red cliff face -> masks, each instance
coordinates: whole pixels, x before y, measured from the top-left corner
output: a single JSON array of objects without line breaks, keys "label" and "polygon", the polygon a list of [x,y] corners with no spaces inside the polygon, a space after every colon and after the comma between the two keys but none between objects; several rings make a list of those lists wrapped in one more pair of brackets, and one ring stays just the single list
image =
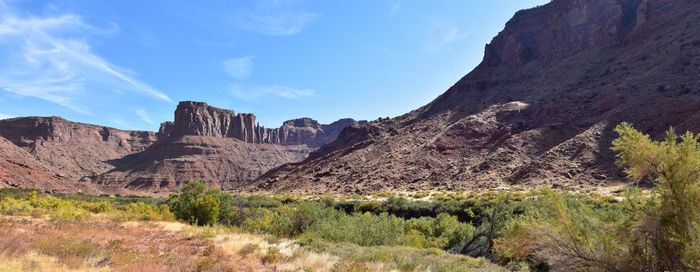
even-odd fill
[{"label": "red cliff face", "polygon": [[237,114],[233,111],[210,106],[203,102],[184,101],[179,103],[175,112],[175,122],[164,122],[157,136],[162,139],[179,138],[185,136],[207,136],[237,139],[244,142],[253,143],[261,143],[287,145],[305,145],[316,148],[334,139],[344,127],[360,125],[357,121],[350,119],[342,119],[328,125],[322,125],[310,118],[303,118],[286,121],[280,128],[271,129],[262,127],[256,124],[255,115],[244,113]]},{"label": "red cliff face", "polygon": [[146,150],[138,154],[131,160],[106,173],[95,177],[94,182],[106,190],[116,190],[120,188],[161,193],[177,192],[182,185],[192,180],[199,180],[211,187],[227,189],[237,189],[255,179],[261,174],[268,170],[286,163],[301,161],[315,148],[333,140],[344,127],[360,124],[352,119],[343,119],[328,125],[323,125],[309,118],[303,118],[287,121],[279,128],[269,129],[256,125],[254,114],[237,113],[233,111],[210,106],[203,102],[181,101],[175,111],[175,121],[163,123],[158,134],[158,141]]},{"label": "red cliff face", "polygon": [[84,177],[101,174],[111,169],[125,156],[143,151],[156,140],[155,133],[142,131],[126,131],[107,127],[71,122],[59,117],[24,117],[0,120],[0,136],[6,149],[6,163],[19,162],[28,169],[35,169],[37,173],[33,173],[29,170],[23,175],[23,171],[5,171],[14,176],[15,184],[21,187],[37,188],[49,190],[70,191],[85,190],[96,192],[97,188],[84,188],[88,186],[77,181]]},{"label": "red cliff face", "polygon": [[565,0],[556,0],[540,8],[521,11],[515,14],[502,31],[486,46],[484,59],[479,70],[489,67],[503,66],[514,69],[534,60],[546,65],[550,65],[592,46],[613,46],[617,43],[637,25],[637,9],[642,1],[638,0]]},{"label": "red cliff face", "polygon": [[616,136],[612,130],[620,121],[632,122],[636,128],[655,137],[662,137],[670,125],[680,130],[700,131],[700,86],[697,80],[700,67],[700,0],[555,0],[543,6],[517,12],[504,28],[486,47],[483,62],[428,105],[396,118],[378,120],[357,128],[346,129],[332,142],[314,152],[303,162],[280,167],[262,176],[248,190],[352,192],[368,192],[385,190],[488,189],[512,187],[568,186],[581,189],[617,185],[625,179],[614,163],[615,157],[609,146]]},{"label": "red cliff face", "polygon": [[101,126],[79,123],[68,121],[60,117],[22,117],[9,119],[0,120],[0,135],[21,147],[29,146],[33,145],[39,141],[81,144],[87,143],[92,144],[102,144],[120,149],[125,152],[130,153],[142,151],[156,140],[155,133],[144,131],[127,131]]}]

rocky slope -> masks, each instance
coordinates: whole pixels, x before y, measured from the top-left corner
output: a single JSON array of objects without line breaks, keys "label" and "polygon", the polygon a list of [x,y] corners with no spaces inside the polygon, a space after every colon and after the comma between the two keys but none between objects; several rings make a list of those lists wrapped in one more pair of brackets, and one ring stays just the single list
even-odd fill
[{"label": "rocky slope", "polygon": [[5,174],[7,183],[13,187],[36,188],[71,192],[87,190],[91,192],[99,191],[95,186],[77,182],[86,176],[91,176],[103,173],[113,168],[125,156],[143,151],[156,140],[155,133],[140,131],[126,131],[108,127],[85,124],[68,121],[59,117],[22,117],[10,119],[0,120],[0,146],[2,153],[0,160]]},{"label": "rocky slope", "polygon": [[0,188],[45,188],[49,190],[73,191],[73,182],[58,172],[52,167],[34,159],[33,156],[4,138],[0,137]]},{"label": "rocky slope", "polygon": [[315,151],[303,162],[281,166],[265,174],[246,190],[337,192],[366,192],[386,190],[418,190],[561,186],[584,188],[614,185],[623,180],[622,173],[614,166],[614,155],[609,148],[614,135],[613,128],[621,121],[631,122],[640,130],[657,138],[662,137],[669,126],[696,132],[700,130],[700,17],[700,0],[554,0],[548,4],[516,13],[501,32],[486,46],[484,59],[478,66],[428,105],[396,118],[378,120],[359,127],[345,128],[336,140]]},{"label": "rocky slope", "polygon": [[125,188],[132,190],[162,193],[175,192],[185,183],[192,180],[199,180],[211,187],[227,189],[235,189],[255,179],[261,174],[270,169],[286,163],[302,161],[315,148],[332,140],[338,135],[344,126],[354,126],[360,124],[352,119],[343,119],[328,125],[321,125],[317,121],[307,118],[286,121],[280,128],[270,129],[262,127],[255,123],[255,115],[213,107],[201,102],[184,101],[179,103],[175,112],[174,122],[163,123],[157,135],[158,141],[143,152],[133,155],[129,161],[108,172],[92,178],[93,183],[109,191]]}]

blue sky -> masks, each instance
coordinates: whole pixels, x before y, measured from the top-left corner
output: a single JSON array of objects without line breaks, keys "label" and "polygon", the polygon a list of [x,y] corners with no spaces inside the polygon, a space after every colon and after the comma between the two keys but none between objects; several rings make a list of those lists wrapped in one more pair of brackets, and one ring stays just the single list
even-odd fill
[{"label": "blue sky", "polygon": [[75,121],[111,126],[124,129],[157,130],[160,122],[172,120],[177,101],[194,100],[241,112],[254,113],[261,124],[267,127],[279,127],[284,120],[309,116],[325,124],[344,117],[369,120],[400,115],[430,102],[480,62],[485,44],[502,29],[506,21],[518,10],[545,4],[548,0],[438,1],[367,0],[363,1],[280,0],[260,1],[97,1],[93,0],[51,1],[22,1],[0,0],[0,117],[57,115]]}]

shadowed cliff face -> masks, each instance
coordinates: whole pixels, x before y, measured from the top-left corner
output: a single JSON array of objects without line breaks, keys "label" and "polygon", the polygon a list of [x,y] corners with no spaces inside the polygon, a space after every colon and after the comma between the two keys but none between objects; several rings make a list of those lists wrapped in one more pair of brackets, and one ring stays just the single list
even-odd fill
[{"label": "shadowed cliff face", "polygon": [[584,189],[619,185],[624,178],[614,163],[614,153],[608,148],[616,136],[611,130],[621,121],[631,122],[640,130],[655,137],[662,137],[669,126],[696,132],[700,130],[700,53],[700,0],[554,0],[548,4],[516,13],[501,32],[487,45],[482,63],[429,104],[397,118],[380,120],[358,127],[347,128],[332,142],[315,151],[303,162],[279,167],[267,173],[250,186],[248,190],[336,192],[368,192],[385,190],[488,189],[513,187],[565,186]]},{"label": "shadowed cliff face", "polygon": [[210,106],[203,102],[184,101],[179,103],[175,112],[175,122],[166,122],[161,125],[158,137],[162,139],[175,138],[186,136],[210,136],[236,139],[250,143],[261,143],[287,145],[305,145],[316,148],[334,139],[344,127],[360,125],[360,123],[352,119],[342,119],[328,125],[322,125],[310,118],[303,118],[286,121],[280,128],[271,129],[262,127],[256,124],[255,115],[243,113],[236,114],[233,110],[228,110]]},{"label": "shadowed cliff face", "polygon": [[[649,26],[643,29],[650,16],[654,20],[675,3],[669,0],[657,1],[629,0],[557,0],[543,6],[517,12],[504,28],[485,48],[484,59],[477,67],[439,97],[424,108],[424,117],[460,106],[465,110],[476,112],[491,104],[509,100],[524,99],[526,96],[512,90],[505,92],[493,92],[488,90],[498,89],[502,85],[532,81],[535,74],[548,68],[552,69],[563,61],[584,51],[596,50],[605,50],[632,46],[640,36],[650,36],[656,26]],[[691,1],[681,0],[676,2],[676,7],[683,5],[697,5]]]}]

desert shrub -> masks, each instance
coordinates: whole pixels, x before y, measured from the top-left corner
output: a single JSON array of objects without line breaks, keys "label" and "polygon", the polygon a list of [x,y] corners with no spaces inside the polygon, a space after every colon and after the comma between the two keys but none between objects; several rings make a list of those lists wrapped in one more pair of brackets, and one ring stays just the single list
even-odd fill
[{"label": "desert shrub", "polygon": [[325,220],[334,220],[343,214],[332,208],[326,207],[322,204],[314,202],[303,202],[298,204],[285,205],[273,210],[265,208],[254,208],[248,211],[249,217],[243,222],[242,226],[246,229],[253,232],[273,234],[278,236],[293,237],[300,235],[308,231],[311,227],[316,225]]},{"label": "desert shrub", "polygon": [[142,203],[147,204],[153,206],[158,206],[162,201],[161,199],[149,196],[145,196],[131,195],[124,196],[117,194],[113,197],[106,194],[97,195],[93,195],[81,193],[59,193],[51,195],[60,199],[94,203],[101,202],[107,202],[112,204],[116,206],[120,206],[132,203]]},{"label": "desert shrub", "polygon": [[174,216],[167,205],[163,204],[156,206],[151,205],[140,202],[138,203],[131,203],[119,206],[115,212],[110,215],[114,219],[118,219],[122,221],[133,220],[146,220],[151,221],[162,220],[167,221],[172,220]]},{"label": "desert shrub", "polygon": [[1,201],[8,198],[17,199],[22,199],[27,198],[27,195],[32,192],[35,192],[35,194],[40,194],[38,190],[32,189],[9,188],[8,188],[4,188],[0,189],[0,201]]},{"label": "desert shrub", "polygon": [[462,241],[475,230],[472,225],[459,222],[456,216],[452,216],[446,213],[440,213],[436,218],[424,217],[407,220],[405,228],[410,235],[413,231],[417,231],[421,233],[423,244],[417,243],[415,239],[421,239],[420,237],[416,237],[415,232],[407,238],[413,240],[413,243],[409,242],[408,244],[419,248],[427,248],[431,247],[448,249],[452,248]]},{"label": "desert shrub", "polygon": [[361,213],[370,212],[370,213],[379,214],[384,212],[382,203],[378,201],[366,201],[357,206],[357,211]]},{"label": "desert shrub", "polygon": [[15,196],[23,196],[23,198],[18,198],[8,197],[0,201],[0,213],[7,215],[31,215],[35,217],[41,217],[44,213],[53,219],[78,220],[84,220],[91,214],[105,214],[107,218],[122,221],[137,219],[142,220],[172,220],[173,216],[170,212],[168,206],[163,204],[157,206],[140,202],[117,206],[107,201],[94,201],[103,198],[99,196],[92,198],[88,195],[76,193],[77,197],[73,197],[67,194],[61,196],[65,198],[61,198],[40,194],[36,191],[27,191],[27,194],[15,194]]},{"label": "desert shrub", "polygon": [[224,225],[232,225],[237,218],[239,214],[239,209],[233,205],[233,195],[222,191],[217,189],[211,189],[206,192],[206,196],[211,196],[218,204],[218,213],[217,222]]},{"label": "desert shrub", "polygon": [[93,213],[101,213],[109,211],[113,209],[114,208],[110,203],[106,202],[79,202],[79,206],[83,209],[87,210]]},{"label": "desert shrub", "polygon": [[370,213],[357,213],[350,215],[344,215],[340,216],[334,220],[321,220],[312,230],[305,234],[304,238],[320,238],[332,242],[347,242],[365,246],[386,245],[400,245],[405,244],[405,239],[404,220],[397,217],[385,214],[379,215],[374,215]]},{"label": "desert shrub", "polygon": [[303,239],[297,242],[307,249],[314,252],[326,252],[339,257],[346,262],[339,263],[336,271],[373,271],[372,267],[367,265],[373,263],[383,263],[387,265],[387,270],[396,271],[438,271],[442,272],[463,271],[508,271],[499,267],[482,258],[472,258],[467,256],[456,254],[450,254],[445,251],[432,248],[426,249],[420,249],[403,246],[375,246],[369,247],[346,243],[332,243],[318,239]]},{"label": "desert shrub", "polygon": [[4,198],[0,203],[0,213],[7,215],[29,215],[34,209],[29,201],[22,199],[8,198]]},{"label": "desert shrub", "polygon": [[319,202],[321,203],[327,207],[334,207],[336,204],[335,198],[333,196],[327,195],[323,195],[319,198]]},{"label": "desert shrub", "polygon": [[532,266],[539,265],[543,261],[557,269],[584,270],[594,267],[599,268],[594,270],[610,271],[616,262],[615,258],[601,258],[605,256],[612,257],[625,253],[617,245],[615,227],[625,214],[621,207],[608,207],[602,208],[594,206],[590,200],[567,192],[556,192],[548,190],[542,192],[539,198],[528,204],[526,214],[515,220],[508,222],[500,236],[496,238],[494,248],[501,262],[516,261],[522,261],[528,263]]},{"label": "desert shrub", "polygon": [[408,199],[401,197],[396,197],[392,196],[385,201],[383,205],[383,210],[390,214],[395,215],[399,217],[407,219],[411,218],[415,218],[428,216],[433,217],[437,215],[436,210],[436,205],[433,203],[421,201],[409,201]]},{"label": "desert shrub", "polygon": [[452,251],[475,257],[483,256],[492,258],[492,250],[494,246],[494,241],[510,221],[517,215],[521,213],[522,206],[527,204],[511,200],[511,194],[501,192],[487,195],[479,200],[480,204],[473,208],[479,208],[478,226],[460,243],[451,249]]},{"label": "desert shrub", "polygon": [[648,196],[644,196],[637,190],[628,190],[624,200],[618,204],[608,199],[596,197],[586,199],[569,193],[547,192],[530,207],[524,215],[510,222],[497,242],[496,252],[504,259],[517,260],[543,261],[555,268],[563,270],[598,271],[697,271],[700,267],[700,235],[697,228],[700,224],[700,147],[698,137],[689,132],[678,138],[671,128],[664,141],[653,141],[649,137],[635,130],[629,124],[623,123],[614,130],[621,136],[613,142],[613,150],[618,152],[619,164],[627,167],[626,172],[633,180],[650,176],[655,178],[657,185]]},{"label": "desert shrub", "polygon": [[260,259],[265,263],[275,263],[281,261],[283,258],[282,254],[280,253],[280,249],[276,247],[268,247],[266,251],[266,254]]},{"label": "desert shrub", "polygon": [[239,249],[238,254],[240,254],[242,256],[246,256],[250,254],[255,253],[259,248],[259,244],[249,243]]},{"label": "desert shrub", "polygon": [[66,237],[44,237],[34,240],[35,247],[39,253],[64,258],[72,256],[76,256],[82,258],[93,256],[97,254],[99,249],[98,245],[90,241]]},{"label": "desert shrub", "polygon": [[216,262],[216,260],[215,259],[208,256],[205,256],[195,259],[195,263],[196,271],[207,271],[215,266]]},{"label": "desert shrub", "polygon": [[613,150],[618,152],[619,164],[626,167],[626,173],[633,178],[639,179],[649,176],[656,177],[657,185],[654,190],[654,198],[647,202],[641,213],[635,215],[630,231],[632,241],[631,250],[632,263],[662,270],[700,270],[700,233],[698,233],[700,225],[700,152],[699,135],[687,132],[679,138],[671,127],[668,132],[665,141],[656,142],[626,123],[622,123],[614,130],[621,136],[613,142]]},{"label": "desert shrub", "polygon": [[88,240],[83,240],[75,238],[57,236],[59,237],[44,237],[34,240],[34,247],[38,253],[50,256],[57,257],[58,261],[66,265],[70,268],[75,269],[80,268],[84,263],[87,258],[96,256],[100,253],[98,244]]},{"label": "desert shrub", "polygon": [[217,222],[219,211],[219,203],[215,197],[210,194],[205,194],[207,188],[202,182],[194,181],[186,184],[182,189],[182,193],[173,198],[170,207],[177,219],[183,220],[192,224],[205,225],[211,225]]},{"label": "desert shrub", "polygon": [[348,214],[355,212],[357,208],[361,203],[360,201],[353,201],[343,200],[335,203],[334,206],[337,209],[343,211]]},{"label": "desert shrub", "polygon": [[431,193],[428,191],[418,191],[420,192],[416,192],[411,196],[416,199],[423,198],[430,196]]}]

